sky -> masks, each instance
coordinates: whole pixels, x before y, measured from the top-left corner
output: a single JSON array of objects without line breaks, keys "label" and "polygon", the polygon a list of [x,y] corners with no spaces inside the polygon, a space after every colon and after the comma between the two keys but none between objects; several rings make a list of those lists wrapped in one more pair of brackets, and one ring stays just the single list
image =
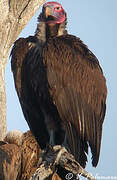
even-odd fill
[{"label": "sky", "polygon": [[[116,118],[117,111],[117,107],[116,103],[117,99],[117,79],[116,81],[117,75],[117,37],[117,0],[58,0],[58,2],[62,4],[67,13],[68,21],[67,29],[69,33],[74,35],[80,38],[98,58],[103,70],[106,79],[108,91],[107,104],[107,108],[106,115],[103,127],[103,132],[101,149],[100,160],[96,169],[91,166],[91,153],[89,156],[89,161],[86,169],[91,173],[98,179],[117,179],[117,147],[117,122]],[[15,129],[20,130],[24,132],[29,129],[27,124],[24,119],[16,93],[14,86],[14,83],[10,65],[10,59],[9,57],[6,69],[6,77],[7,99],[7,121],[8,131]],[[37,22],[37,18],[41,10],[41,8],[34,16],[29,23],[25,28],[20,35],[20,37],[26,37],[34,34],[36,28]]]}]

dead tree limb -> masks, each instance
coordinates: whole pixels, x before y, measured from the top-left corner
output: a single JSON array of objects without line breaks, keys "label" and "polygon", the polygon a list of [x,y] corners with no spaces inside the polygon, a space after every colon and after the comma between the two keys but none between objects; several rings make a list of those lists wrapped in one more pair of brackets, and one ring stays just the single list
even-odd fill
[{"label": "dead tree limb", "polygon": [[50,180],[52,176],[56,171],[57,173],[61,178],[61,174],[62,175],[57,168],[59,166],[64,169],[63,170],[62,172],[63,174],[63,171],[67,171],[66,177],[63,178],[66,179],[78,179],[78,176],[82,176],[88,179],[89,180],[95,180],[95,178],[84,169],[80,166],[80,165],[74,158],[64,147],[58,146],[54,146],[53,148],[49,148],[45,153],[43,153],[42,157],[42,161],[39,166],[39,167],[31,178],[30,180]]}]

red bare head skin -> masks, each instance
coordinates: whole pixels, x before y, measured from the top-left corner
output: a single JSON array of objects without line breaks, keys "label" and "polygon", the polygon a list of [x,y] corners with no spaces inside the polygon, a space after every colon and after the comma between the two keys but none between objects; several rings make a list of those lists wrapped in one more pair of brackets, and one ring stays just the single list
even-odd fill
[{"label": "red bare head skin", "polygon": [[61,4],[57,2],[48,2],[44,4],[43,7],[41,16],[39,20],[40,21],[44,22],[48,24],[59,24],[63,23],[66,19],[66,14]]},{"label": "red bare head skin", "polygon": [[43,5],[43,7],[45,7],[49,5],[57,5],[61,6],[61,4],[57,2],[53,1],[49,2],[48,2]]}]

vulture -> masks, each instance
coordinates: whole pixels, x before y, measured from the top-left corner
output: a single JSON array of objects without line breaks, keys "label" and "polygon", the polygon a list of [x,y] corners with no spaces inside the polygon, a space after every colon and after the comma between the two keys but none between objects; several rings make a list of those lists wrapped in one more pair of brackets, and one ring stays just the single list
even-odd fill
[{"label": "vulture", "polygon": [[4,139],[4,141],[0,141],[0,180],[21,180],[20,178],[21,174],[21,170],[22,166],[21,161],[22,161],[21,148],[23,133],[20,132],[15,130],[8,133]]},{"label": "vulture", "polygon": [[42,11],[38,18],[37,28],[34,36],[30,36],[26,38],[20,38],[15,42],[11,52],[11,66],[14,78],[15,87],[17,92],[24,116],[32,133],[36,139],[41,149],[46,149],[47,144],[58,145],[64,145],[71,152],[82,167],[86,166],[88,152],[89,146],[92,154],[92,164],[95,168],[98,163],[99,159],[101,143],[103,121],[105,116],[107,91],[106,82],[102,69],[97,58],[79,38],[68,33],[66,29],[67,19],[67,15],[61,4],[57,2],[48,2],[43,5]]},{"label": "vulture", "polygon": [[[9,132],[8,132],[5,138],[4,137],[4,141],[0,141],[0,180],[28,180],[32,177],[39,166],[38,165],[39,158],[42,151],[39,146],[37,142],[34,137],[30,131],[25,132],[24,134],[21,132],[17,130],[13,130]],[[61,180],[57,173],[54,173],[51,178],[51,180]]]}]

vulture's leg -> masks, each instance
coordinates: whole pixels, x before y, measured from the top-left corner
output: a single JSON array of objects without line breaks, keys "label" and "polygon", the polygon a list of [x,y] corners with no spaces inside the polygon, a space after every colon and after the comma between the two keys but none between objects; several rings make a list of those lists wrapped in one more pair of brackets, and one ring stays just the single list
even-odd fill
[{"label": "vulture's leg", "polygon": [[53,146],[55,145],[54,142],[54,133],[52,129],[49,133],[50,135],[50,139],[49,144]]},{"label": "vulture's leg", "polygon": [[62,145],[64,141],[65,137],[65,132],[62,128],[58,128],[55,132],[54,130],[54,141],[55,145]]}]

